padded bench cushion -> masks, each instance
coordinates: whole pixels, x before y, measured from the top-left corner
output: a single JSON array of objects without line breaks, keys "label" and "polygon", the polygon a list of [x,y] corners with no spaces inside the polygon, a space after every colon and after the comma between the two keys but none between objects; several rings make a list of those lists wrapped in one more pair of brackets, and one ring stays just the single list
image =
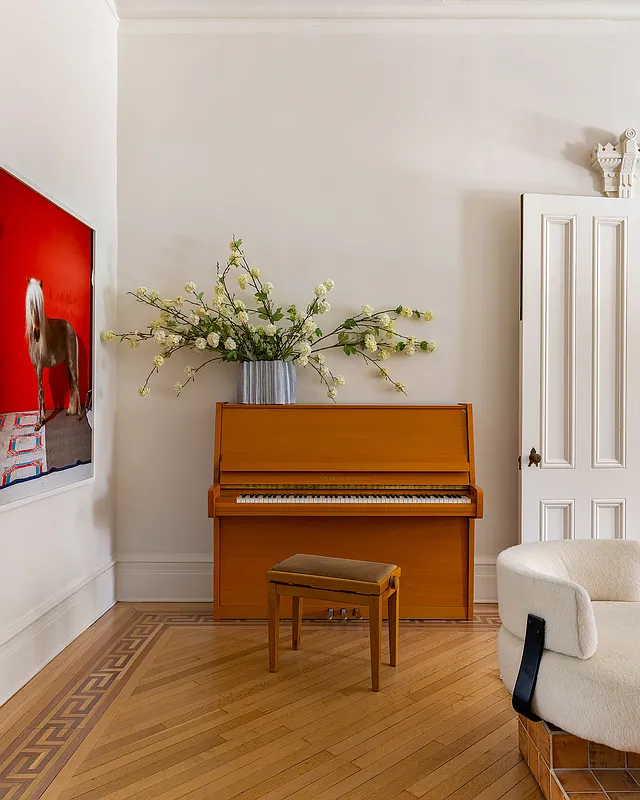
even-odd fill
[{"label": "padded bench cushion", "polygon": [[[592,603],[597,631],[598,647],[590,659],[580,659],[549,650],[543,653],[532,705],[534,713],[568,732],[585,739],[605,744],[618,750],[640,752],[640,602],[601,602]],[[512,693],[522,656],[523,642],[503,626],[500,631],[498,646],[501,677],[508,690]]]},{"label": "padded bench cushion", "polygon": [[272,575],[276,572],[312,575],[331,578],[377,584],[385,580],[393,572],[397,569],[397,565],[304,554],[296,554],[274,565],[270,571],[272,580],[278,580]]}]

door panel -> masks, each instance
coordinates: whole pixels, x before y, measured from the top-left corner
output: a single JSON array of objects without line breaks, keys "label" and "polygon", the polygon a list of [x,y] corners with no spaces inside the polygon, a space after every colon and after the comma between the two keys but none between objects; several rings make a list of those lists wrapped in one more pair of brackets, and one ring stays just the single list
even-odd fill
[{"label": "door panel", "polygon": [[[637,409],[638,379],[628,362],[629,351],[638,339],[640,300],[637,277],[630,267],[640,252],[640,211],[634,200],[536,195],[523,196],[521,364],[521,425],[520,538],[523,542],[569,538],[640,538],[637,522],[640,500],[636,499],[640,441]],[[531,447],[541,455],[539,466],[528,466]]]}]

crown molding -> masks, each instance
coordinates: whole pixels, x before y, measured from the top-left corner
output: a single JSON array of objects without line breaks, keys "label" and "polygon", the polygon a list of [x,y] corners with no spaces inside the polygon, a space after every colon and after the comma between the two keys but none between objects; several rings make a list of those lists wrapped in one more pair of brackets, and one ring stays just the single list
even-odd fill
[{"label": "crown molding", "polygon": [[[137,20],[166,19],[342,19],[350,20],[369,19],[519,19],[542,20],[546,19],[603,20],[640,20],[640,0],[115,0],[120,18]],[[109,5],[113,0],[104,0]]]}]

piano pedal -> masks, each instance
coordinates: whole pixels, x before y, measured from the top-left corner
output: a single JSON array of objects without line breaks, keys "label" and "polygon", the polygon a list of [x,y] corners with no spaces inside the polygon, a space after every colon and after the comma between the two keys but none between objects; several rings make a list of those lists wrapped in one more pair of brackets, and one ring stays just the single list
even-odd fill
[{"label": "piano pedal", "polygon": [[334,608],[328,608],[327,611],[327,619],[331,620],[332,619],[334,618]]},{"label": "piano pedal", "polygon": [[345,608],[341,608],[340,611],[340,615],[341,619],[346,621],[347,619],[347,609]]},{"label": "piano pedal", "polygon": [[363,619],[360,608],[355,607],[357,608],[353,608],[352,613],[352,617],[357,620],[361,620]]}]

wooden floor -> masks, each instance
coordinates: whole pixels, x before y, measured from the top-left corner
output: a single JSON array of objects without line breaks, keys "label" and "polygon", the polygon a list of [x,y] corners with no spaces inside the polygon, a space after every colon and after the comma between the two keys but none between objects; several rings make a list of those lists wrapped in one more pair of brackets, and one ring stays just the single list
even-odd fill
[{"label": "wooden floor", "polygon": [[304,623],[301,651],[290,651],[288,624],[281,627],[280,671],[273,675],[267,671],[267,630],[263,623],[215,624],[209,606],[119,604],[68,648],[0,710],[0,799],[114,800],[335,800],[393,800],[483,800],[543,798],[518,751],[515,715],[496,671],[497,616],[494,609],[479,610],[475,623],[402,623],[399,667],[383,666],[381,693],[371,693],[367,628],[360,622]]}]

